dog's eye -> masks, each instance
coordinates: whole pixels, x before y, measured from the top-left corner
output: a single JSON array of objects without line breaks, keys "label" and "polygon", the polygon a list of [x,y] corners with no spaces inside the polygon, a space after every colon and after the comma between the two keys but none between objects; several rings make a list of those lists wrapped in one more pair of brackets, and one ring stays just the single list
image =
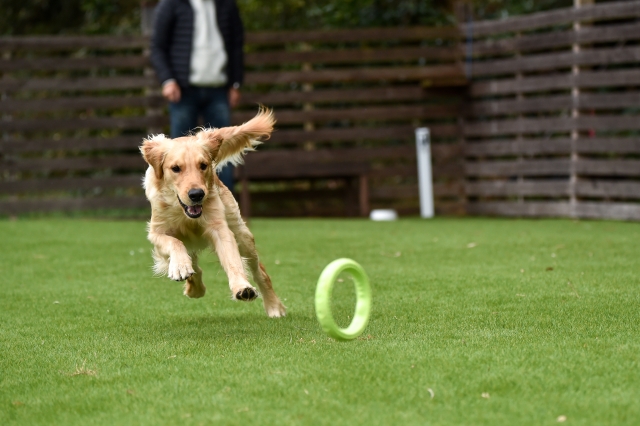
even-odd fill
[{"label": "dog's eye", "polygon": [[173,166],[171,169],[173,172],[178,173],[182,170],[181,169],[179,166]]},{"label": "dog's eye", "polygon": [[200,169],[202,170],[206,170],[207,168],[207,164],[205,163],[201,163],[200,165]]}]

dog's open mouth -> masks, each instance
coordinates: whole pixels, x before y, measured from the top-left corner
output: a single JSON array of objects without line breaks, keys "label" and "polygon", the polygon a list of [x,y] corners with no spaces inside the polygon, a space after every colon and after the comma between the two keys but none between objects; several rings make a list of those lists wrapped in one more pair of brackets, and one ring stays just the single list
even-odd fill
[{"label": "dog's open mouth", "polygon": [[180,197],[178,195],[178,200],[180,204],[183,208],[187,216],[194,219],[200,217],[202,213],[202,205],[197,204],[195,205],[189,206],[185,204],[181,201]]}]

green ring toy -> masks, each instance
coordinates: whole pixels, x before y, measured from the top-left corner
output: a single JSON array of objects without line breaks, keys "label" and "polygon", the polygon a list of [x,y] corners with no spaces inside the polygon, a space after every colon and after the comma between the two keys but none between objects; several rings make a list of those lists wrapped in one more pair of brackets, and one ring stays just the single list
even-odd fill
[{"label": "green ring toy", "polygon": [[[318,280],[315,296],[315,305],[317,318],[326,334],[337,340],[345,341],[354,339],[360,335],[364,330],[369,320],[372,296],[369,280],[363,268],[356,261],[346,258],[342,258],[334,261],[325,267]],[[347,272],[353,277],[355,284],[357,301],[353,320],[347,328],[343,329],[336,324],[331,312],[331,297],[334,284],[340,273]]]}]

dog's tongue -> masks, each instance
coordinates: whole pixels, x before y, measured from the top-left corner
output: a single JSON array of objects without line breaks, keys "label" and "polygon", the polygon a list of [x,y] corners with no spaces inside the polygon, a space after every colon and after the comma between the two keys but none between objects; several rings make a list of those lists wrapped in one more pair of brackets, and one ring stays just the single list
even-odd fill
[{"label": "dog's tongue", "polygon": [[202,211],[202,206],[198,205],[193,205],[195,206],[189,206],[187,209],[188,213],[191,215],[197,215],[201,213]]}]

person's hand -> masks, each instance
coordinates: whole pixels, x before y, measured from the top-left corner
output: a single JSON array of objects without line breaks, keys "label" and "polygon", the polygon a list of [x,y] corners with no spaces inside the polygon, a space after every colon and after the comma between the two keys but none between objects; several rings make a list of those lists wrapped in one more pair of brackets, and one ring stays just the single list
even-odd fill
[{"label": "person's hand", "polygon": [[234,108],[239,105],[241,96],[240,91],[239,89],[235,88],[231,88],[230,87],[228,96],[229,104],[230,108]]},{"label": "person's hand", "polygon": [[181,95],[181,91],[179,86],[174,80],[165,84],[162,88],[162,95],[169,101],[174,103],[180,101]]}]

